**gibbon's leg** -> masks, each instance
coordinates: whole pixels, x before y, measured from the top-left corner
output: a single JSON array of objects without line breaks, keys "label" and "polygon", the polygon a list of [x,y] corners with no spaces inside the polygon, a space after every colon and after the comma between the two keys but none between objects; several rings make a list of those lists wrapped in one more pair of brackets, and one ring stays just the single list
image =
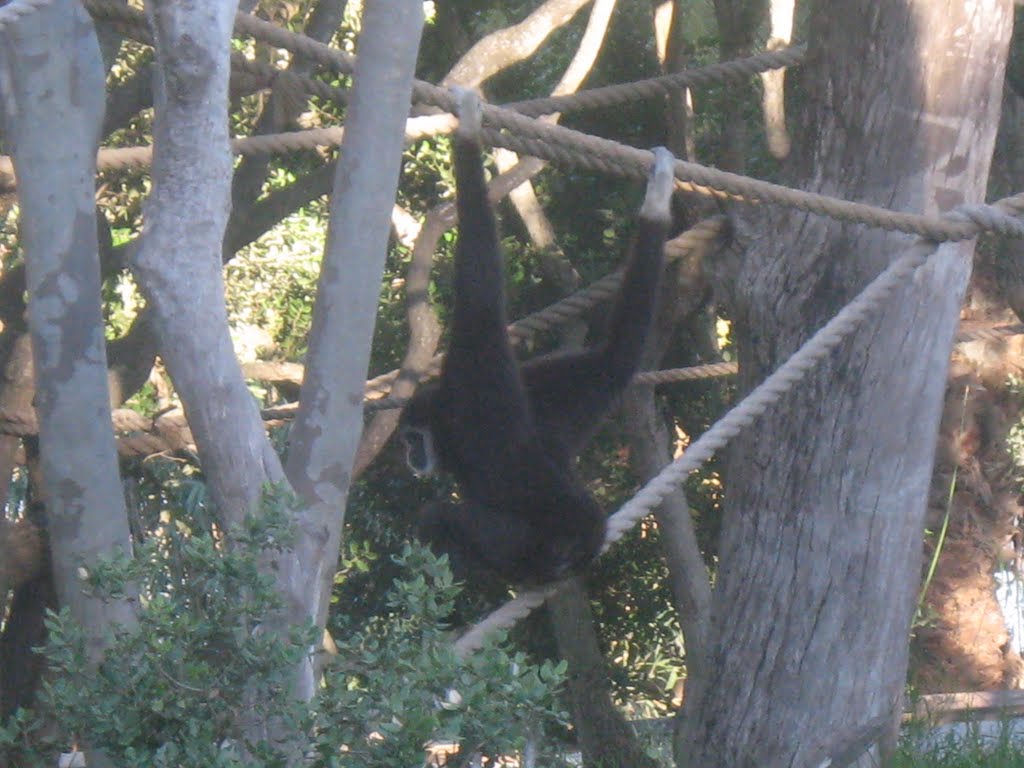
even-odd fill
[{"label": "gibbon's leg", "polygon": [[437,555],[447,554],[453,572],[460,581],[483,570],[514,582],[524,579],[524,566],[535,548],[537,534],[527,522],[521,518],[470,502],[438,501],[421,509],[417,537],[429,545]]},{"label": "gibbon's leg", "polygon": [[458,101],[459,126],[454,136],[453,149],[459,228],[455,254],[454,307],[451,323],[451,338],[440,380],[441,398],[451,420],[456,439],[471,456],[466,458],[473,464],[495,467],[506,460],[511,446],[522,444],[532,433],[525,391],[507,334],[503,263],[494,213],[487,197],[480,137],[481,113],[479,100],[472,91],[452,89]]}]

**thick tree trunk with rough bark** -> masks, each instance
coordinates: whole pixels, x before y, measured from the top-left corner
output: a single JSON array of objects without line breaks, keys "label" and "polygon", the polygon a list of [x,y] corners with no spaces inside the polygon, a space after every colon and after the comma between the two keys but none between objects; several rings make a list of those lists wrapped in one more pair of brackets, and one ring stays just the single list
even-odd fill
[{"label": "thick tree trunk with rough bark", "polygon": [[[918,586],[923,524],[951,345],[972,256],[973,243],[945,245],[822,365],[740,438],[730,458],[719,570],[712,605],[712,647],[708,666],[693,670],[675,751],[680,764],[767,768],[809,765],[838,734],[898,709],[906,671],[908,634]],[[933,214],[982,199],[997,124],[1012,11],[1010,0],[892,3],[843,0],[821,5],[812,20],[809,52],[804,68],[807,134],[795,143],[794,185],[901,210]],[[775,368],[909,245],[910,238],[777,208],[756,211],[739,228],[750,244],[737,279],[735,316],[740,345],[741,384],[746,389]]]}]

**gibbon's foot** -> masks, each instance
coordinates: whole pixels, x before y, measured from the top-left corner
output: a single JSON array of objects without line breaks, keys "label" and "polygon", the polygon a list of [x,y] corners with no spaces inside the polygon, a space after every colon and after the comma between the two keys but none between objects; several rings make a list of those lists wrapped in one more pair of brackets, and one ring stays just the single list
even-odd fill
[{"label": "gibbon's foot", "polygon": [[10,521],[0,517],[0,592],[5,592],[9,589],[14,589],[38,575],[45,558],[45,544],[43,536],[34,525],[26,521]]},{"label": "gibbon's foot", "polygon": [[675,160],[674,156],[667,148],[659,146],[651,149],[654,159],[650,172],[645,198],[639,213],[644,218],[655,220],[671,220],[671,210],[670,203],[675,183],[674,166]]},{"label": "gibbon's foot", "polygon": [[478,140],[482,129],[482,108],[479,96],[473,89],[460,86],[454,86],[450,89],[456,101],[455,113],[459,121],[456,132],[461,137]]}]

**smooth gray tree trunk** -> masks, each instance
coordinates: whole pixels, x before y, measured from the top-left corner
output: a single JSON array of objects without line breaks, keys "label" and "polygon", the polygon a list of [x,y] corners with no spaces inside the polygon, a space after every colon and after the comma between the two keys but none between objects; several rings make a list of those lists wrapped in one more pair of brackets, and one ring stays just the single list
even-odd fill
[{"label": "smooth gray tree trunk", "polygon": [[[299,413],[291,432],[287,472],[292,485],[308,506],[298,513],[298,537],[294,552],[281,560],[282,578],[297,599],[293,621],[314,619],[321,629],[325,624],[341,541],[345,505],[351,482],[351,472],[363,424],[363,395],[390,229],[391,213],[396,194],[416,60],[423,23],[423,9],[420,0],[367,0],[364,6],[357,61],[333,191],[327,245],[319,279]],[[308,697],[315,693],[315,670],[309,665],[297,680],[298,694]]]},{"label": "smooth gray tree trunk", "polygon": [[[91,660],[99,661],[116,625],[130,626],[135,618],[132,599],[106,600],[82,592],[82,573],[97,557],[130,548],[130,535],[112,428],[100,293],[100,276],[94,196],[95,162],[104,108],[104,71],[93,23],[77,1],[58,0],[8,25],[0,35],[0,86],[4,134],[11,144],[21,209],[20,234],[25,253],[29,324],[34,360],[41,463],[46,485],[46,504],[55,583],[60,601],[84,630]],[[100,768],[109,764],[105,756],[90,750],[89,765]]]},{"label": "smooth gray tree trunk", "polygon": [[155,44],[152,193],[146,203],[143,236],[130,266],[154,315],[160,353],[185,409],[197,446],[210,493],[225,524],[238,524],[255,509],[265,483],[283,480],[280,464],[266,436],[256,402],[248,391],[229,336],[220,253],[230,205],[231,156],[228,141],[228,87],[230,42],[236,3],[151,0],[146,4]]},{"label": "smooth gray tree trunk", "polygon": [[[676,756],[680,765],[772,768],[809,765],[838,734],[898,710],[906,673],[908,638],[920,573],[923,522],[951,345],[970,268],[974,243],[946,244],[867,323],[738,441],[728,464],[726,509],[712,609],[712,645],[709,663],[688,680],[685,719],[677,735]],[[1012,15],[1011,0],[885,3],[841,0],[820,4],[812,19],[808,57],[801,69],[807,101],[789,180],[796,186],[900,210],[933,214],[982,199],[996,130]],[[740,233],[749,245],[737,282],[735,317],[740,350],[741,386],[748,389],[778,365],[909,245],[911,238],[779,208],[764,208],[741,221]]]}]

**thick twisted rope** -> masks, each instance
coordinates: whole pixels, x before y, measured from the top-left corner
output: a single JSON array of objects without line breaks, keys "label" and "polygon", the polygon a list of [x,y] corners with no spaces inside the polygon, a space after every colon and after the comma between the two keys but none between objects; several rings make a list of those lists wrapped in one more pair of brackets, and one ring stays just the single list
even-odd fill
[{"label": "thick twisted rope", "polygon": [[[1024,212],[1024,198],[1018,197],[1004,201],[1007,208],[1002,210],[983,205],[962,206],[955,217],[935,217],[892,211],[875,206],[803,191],[679,160],[674,164],[677,179],[699,191],[747,202],[769,202],[845,221],[865,224],[885,230],[911,233],[937,241],[968,239],[981,229],[1024,238],[1024,223],[1013,217]],[[653,161],[650,151],[626,146],[610,140],[584,134],[559,126],[540,122],[497,107],[484,107],[484,121],[505,130],[484,129],[485,138],[490,142],[524,154],[541,155],[555,163],[566,163],[605,172],[645,177]]]},{"label": "thick twisted rope", "polygon": [[[886,230],[907,232],[938,241],[964,239],[973,236],[977,226],[1006,235],[1024,237],[1024,224],[1014,219],[1012,214],[1024,213],[1024,200],[1015,201],[1009,213],[984,206],[963,206],[956,217],[931,217],[892,211],[861,203],[854,203],[823,195],[801,191],[691,163],[676,160],[676,177],[693,191],[745,201],[770,202],[841,220],[866,224]],[[490,144],[562,164],[588,168],[615,175],[645,177],[652,162],[650,152],[540,121],[507,108],[484,104],[484,139]],[[338,72],[350,75],[354,66],[354,57],[329,46],[246,14],[237,14],[235,30],[306,57]],[[452,112],[455,104],[448,90],[417,79],[413,85],[413,99]],[[138,20],[139,12],[105,0],[85,0],[89,11],[100,17]]]},{"label": "thick twisted rope", "polygon": [[[689,446],[681,457],[666,467],[608,519],[602,555],[640,519],[650,512],[692,472],[713,456],[785,394],[825,357],[923,263],[936,247],[935,243],[921,242],[911,248],[910,252],[895,261],[859,295],[763,382]],[[540,590],[529,591],[507,602],[461,636],[455,643],[456,652],[463,657],[478,649],[491,632],[513,626],[543,604],[555,589],[550,587]]]},{"label": "thick twisted rope", "polygon": [[[344,133],[344,127],[328,127],[273,134],[264,134],[232,139],[230,145],[233,154],[244,156],[250,155],[273,154],[335,146],[341,143]],[[97,156],[97,169],[102,170],[122,170],[127,168],[148,166],[152,161],[152,146],[99,149]],[[454,127],[454,118],[448,115],[432,115],[412,118],[406,121],[405,142],[411,143],[427,137],[450,132]],[[13,163],[10,156],[0,156],[0,174],[13,174]]]}]

